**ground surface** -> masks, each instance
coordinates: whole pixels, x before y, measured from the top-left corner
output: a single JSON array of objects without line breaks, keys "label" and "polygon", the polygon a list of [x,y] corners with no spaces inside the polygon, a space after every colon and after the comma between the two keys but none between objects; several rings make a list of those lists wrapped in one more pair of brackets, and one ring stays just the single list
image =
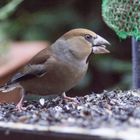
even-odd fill
[{"label": "ground surface", "polygon": [[79,103],[72,102],[64,100],[63,98],[59,96],[51,100],[47,99],[45,100],[43,99],[35,101],[26,101],[24,102],[24,106],[28,108],[24,111],[19,111],[15,110],[15,105],[13,104],[0,104],[0,121],[9,122],[19,122],[29,124],[37,124],[43,126],[56,125],[73,126],[77,126],[79,127],[92,129],[104,127],[124,129],[124,128],[133,127],[140,127],[140,91],[127,91],[123,92],[118,90],[114,91],[105,91],[101,94],[97,94],[93,93],[89,95],[87,95],[83,97],[76,97]]}]

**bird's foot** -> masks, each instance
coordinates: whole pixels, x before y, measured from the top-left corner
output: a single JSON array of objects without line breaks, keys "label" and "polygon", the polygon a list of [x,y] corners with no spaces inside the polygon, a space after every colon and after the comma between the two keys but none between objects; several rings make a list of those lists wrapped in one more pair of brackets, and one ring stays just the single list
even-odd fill
[{"label": "bird's foot", "polygon": [[24,95],[24,90],[20,85],[21,91],[21,95],[22,95],[20,100],[16,106],[16,110],[21,111],[23,111],[27,109],[26,107],[23,107],[23,103]]},{"label": "bird's foot", "polygon": [[66,92],[62,93],[62,97],[66,100],[71,101],[77,103],[79,103],[77,99],[73,97],[69,97],[64,93]]},{"label": "bird's foot", "polygon": [[27,108],[22,106],[22,103],[19,102],[16,106],[16,110],[21,111],[23,111],[27,109]]}]

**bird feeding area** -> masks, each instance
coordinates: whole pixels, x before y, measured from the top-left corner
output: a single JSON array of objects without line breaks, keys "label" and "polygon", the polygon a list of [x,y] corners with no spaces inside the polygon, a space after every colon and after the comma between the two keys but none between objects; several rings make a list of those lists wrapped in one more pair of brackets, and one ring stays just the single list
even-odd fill
[{"label": "bird feeding area", "polygon": [[3,139],[12,139],[16,138],[25,139],[34,138],[35,140],[40,138],[63,139],[67,140],[72,139],[79,140],[86,139],[119,139],[135,140],[140,139],[140,104],[140,91],[136,90],[125,91],[117,90],[112,91],[105,91],[101,94],[93,93],[86,95],[82,97],[76,97],[78,102],[76,103],[73,101],[69,101],[59,96],[52,98],[42,98],[37,100],[29,101],[24,101],[24,106],[27,109],[22,111],[16,111],[16,104],[10,104],[6,103],[0,104],[0,134]]},{"label": "bird feeding area", "polygon": [[[27,101],[25,100],[23,105],[26,109],[20,111],[16,109],[16,104],[6,103],[0,103],[0,139],[7,140],[18,139],[36,139],[34,140],[46,139],[57,140],[55,139],[70,140],[95,139],[101,140],[105,139],[136,140],[140,139],[140,96],[140,91],[138,90],[120,91],[122,90],[114,90],[112,91],[105,91],[99,94],[97,93],[87,93],[87,95],[80,97],[76,97],[77,102],[67,100],[59,96],[52,98],[45,97],[37,100],[32,100]],[[140,35],[139,31],[140,27],[139,12],[140,4],[139,0],[117,0],[111,1],[107,0],[103,0],[102,11],[102,15],[105,22],[116,32],[119,37],[124,38],[128,36],[133,36],[132,48],[138,53],[133,53],[134,73],[133,80],[135,88],[139,88],[140,84],[137,87],[137,83],[140,83],[138,78],[137,73],[140,73],[138,68],[138,72],[135,65],[140,59],[136,57],[139,56],[139,41]],[[4,19],[8,18],[8,14],[3,14],[5,15],[0,17],[3,22],[6,26]],[[46,31],[46,28],[37,31],[37,35],[42,33],[38,31]],[[10,13],[14,11],[14,7],[13,10],[9,10],[3,13]],[[36,25],[35,19],[26,22],[29,23],[32,21]],[[45,22],[44,26],[43,26],[41,23],[41,27],[48,27]],[[31,34],[32,37],[35,32],[28,34],[27,38]],[[26,19],[31,19],[33,18],[22,16]],[[56,14],[55,14],[57,18],[62,16]],[[15,7],[20,1],[15,2]],[[12,17],[8,20],[9,24]],[[63,9],[62,12],[67,14]],[[4,74],[7,71],[3,70]],[[57,27],[61,29],[63,27]],[[18,33],[18,39],[19,37],[19,31]],[[49,17],[52,15],[50,13]],[[43,17],[39,15],[38,17]],[[57,21],[55,21],[56,26]],[[20,22],[23,24],[25,22]],[[14,34],[12,34],[13,39]],[[20,21],[20,18],[17,19]],[[30,25],[33,27],[33,24]],[[88,15],[90,15],[88,11]],[[18,17],[18,13],[16,16]],[[25,27],[27,26],[25,23]],[[11,94],[10,97],[11,100]]]}]

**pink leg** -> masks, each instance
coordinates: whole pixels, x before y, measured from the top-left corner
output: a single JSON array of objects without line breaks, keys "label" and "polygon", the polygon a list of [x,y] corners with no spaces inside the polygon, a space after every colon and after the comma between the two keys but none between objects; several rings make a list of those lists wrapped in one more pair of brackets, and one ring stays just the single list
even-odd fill
[{"label": "pink leg", "polygon": [[74,102],[78,103],[78,100],[77,99],[72,97],[68,97],[64,91],[62,94],[62,96],[63,98],[70,101],[74,101]]},{"label": "pink leg", "polygon": [[21,92],[22,96],[20,100],[16,106],[16,109],[19,111],[26,110],[26,108],[22,106],[23,101],[24,97],[24,90],[21,86],[20,89],[21,87]]}]

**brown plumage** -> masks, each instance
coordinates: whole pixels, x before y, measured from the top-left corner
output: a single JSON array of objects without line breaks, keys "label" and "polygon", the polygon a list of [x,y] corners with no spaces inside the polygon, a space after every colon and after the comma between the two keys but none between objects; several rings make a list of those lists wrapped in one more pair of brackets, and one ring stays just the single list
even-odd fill
[{"label": "brown plumage", "polygon": [[[13,77],[5,86],[1,87],[1,91],[5,92],[13,89],[17,87],[21,87],[21,91],[23,95],[24,90],[25,91],[31,94],[48,95],[56,94],[60,94],[65,92],[77,85],[79,81],[83,78],[86,73],[88,66],[88,58],[91,53],[106,53],[110,52],[105,48],[105,45],[109,45],[109,42],[108,42],[104,39],[95,33],[89,30],[85,29],[74,29],[66,33],[55,42],[55,43],[48,47],[44,49],[40,52],[30,61],[29,65],[25,66],[22,71],[21,71],[14,76]],[[21,104],[23,99],[23,97],[19,103],[18,102],[17,108],[21,110]]]}]

